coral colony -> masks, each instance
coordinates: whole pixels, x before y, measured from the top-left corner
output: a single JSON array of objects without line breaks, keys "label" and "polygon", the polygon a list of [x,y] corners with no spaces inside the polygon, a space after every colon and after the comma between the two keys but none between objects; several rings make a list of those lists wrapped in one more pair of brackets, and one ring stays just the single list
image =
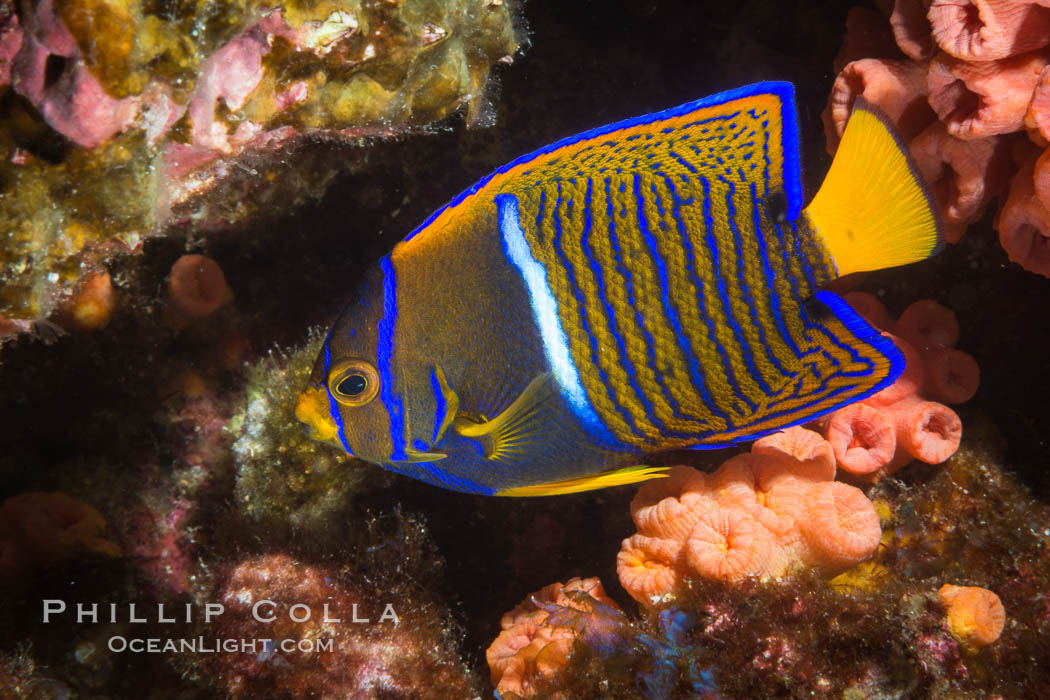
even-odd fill
[{"label": "coral colony", "polygon": [[830,152],[836,148],[854,99],[860,94],[884,109],[897,124],[923,174],[932,186],[951,242],[959,241],[969,224],[980,219],[993,199],[1003,194],[994,222],[1002,245],[1011,260],[1036,273],[1050,277],[1050,168],[1045,148],[1050,140],[1050,30],[1050,9],[1042,2],[1021,0],[881,0],[882,14],[860,7],[850,11],[845,44],[837,60],[838,75],[824,115]]},{"label": "coral colony", "polygon": [[[676,22],[685,11],[610,3],[615,21],[597,24],[585,48],[571,46],[567,5],[489,0],[339,0],[289,3],[0,0],[0,402],[0,476],[0,698],[725,698],[1041,698],[1050,659],[1050,509],[1028,490],[1045,470],[1045,432],[1046,363],[1017,369],[1032,385],[995,386],[1008,345],[1045,354],[1045,338],[986,338],[972,311],[1011,314],[1038,332],[1050,266],[1050,7],[1040,0],[876,0],[879,11],[827,2],[835,22],[822,40],[829,61],[846,30],[833,81],[799,93],[803,113],[824,112],[828,151],[834,151],[855,98],[862,95],[894,120],[931,187],[952,246],[920,272],[908,268],[853,280],[843,298],[902,351],[907,368],[891,387],[811,422],[726,450],[656,456],[668,475],[644,484],[552,499],[487,499],[440,491],[365,464],[306,436],[295,406],[331,322],[367,255],[406,233],[394,210],[418,204],[399,170],[430,166],[420,180],[440,179],[454,157],[489,169],[536,135],[494,130],[443,150],[437,142],[515,110],[581,90],[575,66],[621,26]],[[312,244],[316,231],[264,231],[351,172],[353,205],[340,201],[338,220],[353,233]],[[487,88],[494,65],[516,56],[532,11],[537,76],[501,96]],[[964,278],[979,263],[1033,299],[957,294],[943,275]],[[762,54],[731,4],[697,5],[734,33],[735,66]],[[625,93],[617,71],[644,59],[631,43],[600,54],[602,81]],[[376,150],[411,132],[405,163],[377,164]],[[996,389],[1020,395],[1000,409],[981,397]],[[471,180],[441,179],[446,197]],[[443,136],[427,132],[453,114]]]}]

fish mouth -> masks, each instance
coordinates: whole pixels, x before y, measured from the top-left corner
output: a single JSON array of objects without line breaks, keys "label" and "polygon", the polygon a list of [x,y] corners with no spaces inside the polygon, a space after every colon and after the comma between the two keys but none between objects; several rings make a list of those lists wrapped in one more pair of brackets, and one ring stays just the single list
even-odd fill
[{"label": "fish mouth", "polygon": [[295,417],[306,426],[309,437],[316,440],[333,444],[342,447],[338,439],[339,429],[337,425],[330,415],[330,407],[325,390],[319,387],[309,386],[299,395],[295,410]]}]

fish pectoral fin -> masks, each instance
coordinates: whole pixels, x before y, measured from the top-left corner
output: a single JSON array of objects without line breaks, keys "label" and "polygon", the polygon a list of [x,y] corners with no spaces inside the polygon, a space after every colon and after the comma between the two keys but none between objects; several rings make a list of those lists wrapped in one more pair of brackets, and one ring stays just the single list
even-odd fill
[{"label": "fish pectoral fin", "polygon": [[514,497],[526,497],[560,495],[580,492],[640,482],[655,478],[666,478],[668,467],[652,467],[637,465],[616,470],[558,481],[498,491],[496,495]]},{"label": "fish pectoral fin", "polygon": [[440,395],[443,401],[444,409],[443,415],[435,433],[433,441],[435,445],[441,442],[448,429],[453,423],[459,410],[460,401],[458,396],[449,385],[441,365],[435,365],[433,372],[433,378],[435,389]]},{"label": "fish pectoral fin", "polygon": [[397,462],[410,463],[435,462],[446,458],[448,454],[437,452],[424,452],[406,447],[404,450],[405,458],[396,460]]},{"label": "fish pectoral fin", "polygon": [[493,419],[479,424],[462,418],[455,420],[452,426],[460,436],[482,443],[485,458],[497,461],[509,461],[526,456],[541,442],[553,419],[551,413],[554,406],[553,400],[560,395],[552,373],[543,373],[534,378],[513,403]]}]

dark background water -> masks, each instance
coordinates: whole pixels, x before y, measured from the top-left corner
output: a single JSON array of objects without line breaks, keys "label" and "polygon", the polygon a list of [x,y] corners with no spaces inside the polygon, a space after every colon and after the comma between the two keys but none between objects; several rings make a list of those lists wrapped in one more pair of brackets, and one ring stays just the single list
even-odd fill
[{"label": "dark background water", "polygon": [[[520,9],[529,44],[511,66],[500,68],[490,92],[492,127],[468,129],[458,117],[430,133],[373,145],[359,171],[339,179],[316,205],[256,222],[246,229],[207,236],[203,246],[224,268],[241,312],[254,317],[253,351],[302,342],[309,325],[328,325],[351,294],[359,274],[433,211],[490,170],[524,153],[581,130],[668,107],[751,82],[778,79],[794,81],[798,92],[806,191],[811,197],[828,165],[820,116],[834,78],[831,63],[839,48],[850,3],[839,0],[747,0],[740,2],[664,2],[531,0]],[[599,575],[616,599],[628,600],[616,584],[615,561],[620,539],[631,534],[627,489],[555,499],[508,501],[451,494],[400,477],[371,503],[377,509],[396,505],[424,515],[447,566],[444,579],[428,583],[453,605],[468,635],[463,646],[473,663],[484,666],[483,650],[497,634],[499,616],[533,590],[568,577]],[[933,298],[957,311],[962,331],[959,347],[975,355],[983,372],[979,395],[959,410],[964,422],[990,423],[1005,446],[1006,463],[1044,502],[1050,500],[1046,436],[1050,435],[1050,333],[1047,329],[1050,282],[1006,261],[988,217],[938,258],[904,269],[869,275],[860,288],[881,294],[894,314],[915,299]],[[120,420],[132,434],[149,399],[145,386],[160,355],[183,352],[196,341],[134,331],[128,316],[107,332],[46,346],[26,341],[4,349],[0,371],[0,444],[6,445],[0,482],[5,496],[28,489],[48,489],[79,459],[99,458],[111,452],[111,425]],[[182,239],[148,242],[135,278],[161,299],[165,272],[186,245]],[[725,454],[701,458],[720,462]]]}]

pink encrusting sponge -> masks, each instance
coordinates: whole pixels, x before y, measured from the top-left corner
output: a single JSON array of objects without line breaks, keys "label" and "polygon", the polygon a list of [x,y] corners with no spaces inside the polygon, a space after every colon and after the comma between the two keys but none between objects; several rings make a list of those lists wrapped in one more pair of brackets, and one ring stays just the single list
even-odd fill
[{"label": "pink encrusting sponge", "polygon": [[919,301],[908,307],[895,323],[877,298],[865,293],[855,292],[846,295],[846,299],[860,314],[890,337],[905,356],[906,370],[892,385],[859,403],[851,404],[825,417],[821,422],[822,429],[831,445],[839,467],[850,474],[874,481],[915,459],[933,464],[942,462],[957,451],[961,438],[961,421],[955,412],[937,401],[960,403],[973,397],[979,383],[979,369],[973,357],[953,347],[958,338],[958,323],[952,311],[931,300]]}]

